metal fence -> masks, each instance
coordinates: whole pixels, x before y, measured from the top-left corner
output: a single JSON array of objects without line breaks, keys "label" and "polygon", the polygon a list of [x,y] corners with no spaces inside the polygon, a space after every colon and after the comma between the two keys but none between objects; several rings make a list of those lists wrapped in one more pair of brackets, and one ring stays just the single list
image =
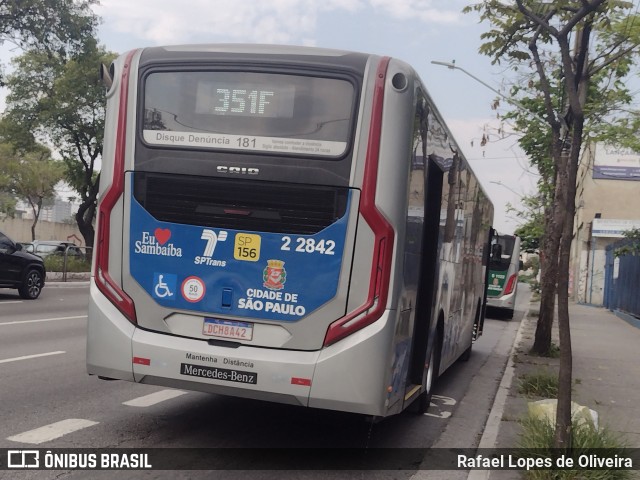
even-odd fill
[{"label": "metal fence", "polygon": [[626,255],[618,257],[615,256],[615,250],[632,242],[626,239],[608,246],[606,252],[604,306],[610,310],[619,310],[640,318],[640,256],[636,255]]},{"label": "metal fence", "polygon": [[91,270],[92,252],[92,247],[67,246],[67,247],[46,256],[42,256],[44,261],[48,280],[66,281],[88,279]]}]

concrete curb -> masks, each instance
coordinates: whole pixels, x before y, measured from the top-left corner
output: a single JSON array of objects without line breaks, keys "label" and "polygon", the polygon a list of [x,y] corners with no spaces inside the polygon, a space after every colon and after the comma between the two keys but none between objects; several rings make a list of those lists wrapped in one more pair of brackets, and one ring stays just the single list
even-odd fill
[{"label": "concrete curb", "polygon": [[[497,443],[497,439],[508,396],[513,380],[515,368],[513,358],[519,345],[520,345],[524,326],[531,310],[529,306],[519,326],[510,352],[508,357],[507,364],[500,383],[480,441],[478,447],[480,449],[491,449],[496,447]],[[490,478],[491,470],[470,470],[466,480],[485,480]]]},{"label": "concrete curb", "polygon": [[89,286],[90,282],[89,280],[84,281],[70,280],[66,282],[60,281],[54,280],[56,281],[45,281],[45,288],[63,288],[84,287]]},{"label": "concrete curb", "polygon": [[[505,322],[509,324],[505,329],[502,336],[498,338],[491,352],[471,381],[463,399],[459,402],[455,413],[431,448],[438,449],[464,449],[475,448],[475,442],[480,440],[487,425],[489,415],[495,411],[494,405],[498,389],[502,383],[505,372],[508,367],[508,361],[511,357],[522,322],[517,325],[511,322]],[[424,468],[419,469],[409,480],[466,480],[469,474],[468,470],[431,470],[426,463]],[[491,398],[483,409],[481,415],[474,399],[487,394],[491,393]],[[474,445],[469,444],[470,432],[474,432],[473,441]],[[472,353],[472,362],[474,358]]]},{"label": "concrete curb", "polygon": [[[66,282],[85,281],[89,281],[91,274],[90,272],[68,272],[66,275]],[[63,272],[46,272],[46,282],[63,282],[64,276]]]}]

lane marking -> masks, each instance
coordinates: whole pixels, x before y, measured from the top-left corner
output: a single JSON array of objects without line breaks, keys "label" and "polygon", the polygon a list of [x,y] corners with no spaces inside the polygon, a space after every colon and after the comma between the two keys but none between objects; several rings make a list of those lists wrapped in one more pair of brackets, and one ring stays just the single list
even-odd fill
[{"label": "lane marking", "polygon": [[56,351],[52,352],[23,356],[0,360],[0,364],[13,362],[23,360],[48,356],[62,354],[66,353],[66,351]]},{"label": "lane marking", "polygon": [[[452,413],[447,411],[444,411],[439,414],[428,413],[424,413],[425,416],[430,416],[430,417],[446,419],[451,417]],[[431,404],[431,406],[436,406],[435,404]]]},{"label": "lane marking", "polygon": [[81,315],[77,316],[61,317],[41,319],[28,320],[18,321],[4,322],[0,322],[0,326],[10,325],[23,324],[36,323],[43,322],[58,321],[76,319],[80,319],[87,318],[87,315]]},{"label": "lane marking", "polygon": [[[437,408],[443,406],[453,406],[457,404],[456,400],[450,397],[443,396],[434,394],[430,403],[430,407]],[[452,412],[444,410],[439,413],[432,413],[427,412],[423,415],[427,416],[446,419],[452,417]]]},{"label": "lane marking", "polygon": [[19,301],[15,300],[17,301],[2,301],[1,300],[0,305],[11,304],[23,303],[23,301]]},{"label": "lane marking", "polygon": [[169,389],[167,389],[144,396],[139,397],[122,403],[125,405],[136,407],[148,407],[167,400],[181,396],[188,393],[184,391]]},{"label": "lane marking", "polygon": [[441,401],[443,405],[450,406],[456,405],[457,401],[453,398],[434,394],[433,396],[432,394],[432,399]]},{"label": "lane marking", "polygon": [[7,440],[24,443],[35,444],[39,444],[56,439],[73,432],[98,424],[98,422],[82,419],[67,419],[13,436],[7,438]]}]

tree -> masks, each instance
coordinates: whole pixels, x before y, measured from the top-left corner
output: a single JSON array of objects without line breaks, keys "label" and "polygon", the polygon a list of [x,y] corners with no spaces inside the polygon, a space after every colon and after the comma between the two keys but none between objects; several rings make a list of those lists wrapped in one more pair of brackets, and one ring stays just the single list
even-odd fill
[{"label": "tree", "polygon": [[[23,50],[37,50],[52,55],[64,57],[82,49],[84,43],[84,39],[93,34],[98,22],[97,16],[93,13],[90,7],[95,4],[96,0],[0,0],[0,45],[7,41],[15,44]],[[0,85],[3,85],[3,75],[0,74]]]},{"label": "tree", "polygon": [[542,195],[526,195],[521,198],[520,209],[514,208],[511,204],[507,204],[507,211],[511,212],[524,221],[514,232],[517,235],[521,238],[521,246],[522,250],[530,253],[537,252],[540,248],[541,240],[544,234],[543,222],[544,220],[544,200]]},{"label": "tree", "polygon": [[77,191],[81,203],[75,218],[86,245],[93,245],[94,235],[94,222],[99,182],[97,163],[102,153],[105,107],[104,89],[97,75],[97,67],[102,63],[109,64],[116,56],[96,44],[95,39],[86,39],[83,52],[72,58],[64,58],[37,51],[29,51],[14,60],[15,72],[6,79],[11,92],[7,98],[7,106],[5,135],[22,148],[27,148],[37,142],[51,143],[61,157],[66,167],[66,181]]},{"label": "tree", "polygon": [[63,165],[59,162],[52,160],[47,149],[43,148],[24,153],[17,152],[10,144],[0,144],[0,189],[11,195],[27,202],[31,208],[34,218],[31,228],[32,240],[36,240],[36,227],[44,201],[55,198],[55,186],[63,179]]},{"label": "tree", "polygon": [[2,185],[6,180],[0,173],[0,218],[4,215],[13,218],[16,212],[16,199],[12,195],[7,192],[2,190]]},{"label": "tree", "polygon": [[640,228],[633,228],[622,233],[627,240],[623,246],[619,247],[614,250],[614,255],[617,257],[628,255],[640,256]]},{"label": "tree", "polygon": [[529,221],[515,229],[514,234],[521,238],[521,247],[524,252],[530,253],[534,253],[539,251],[541,239],[543,235],[543,226],[540,221],[530,220]]},{"label": "tree", "polygon": [[[555,446],[561,448],[571,447],[571,389],[572,361],[568,301],[569,257],[575,211],[576,177],[584,134],[585,116],[590,113],[589,93],[599,86],[605,93],[608,86],[596,84],[606,69],[612,79],[620,80],[629,72],[629,66],[638,52],[638,39],[640,35],[638,16],[629,14],[633,4],[611,0],[561,0],[551,3],[527,0],[516,0],[515,4],[494,0],[485,0],[467,9],[479,11],[483,20],[489,21],[494,28],[481,36],[486,41],[479,50],[493,57],[494,62],[507,61],[515,68],[530,70],[534,95],[544,104],[544,117],[548,123],[549,149],[546,153],[552,160],[553,200],[547,214],[542,255],[544,277],[540,325],[548,327],[549,344],[554,295],[558,297],[558,321],[560,337],[560,363],[558,404],[555,433]],[[557,105],[554,86],[561,86],[561,103]]]}]

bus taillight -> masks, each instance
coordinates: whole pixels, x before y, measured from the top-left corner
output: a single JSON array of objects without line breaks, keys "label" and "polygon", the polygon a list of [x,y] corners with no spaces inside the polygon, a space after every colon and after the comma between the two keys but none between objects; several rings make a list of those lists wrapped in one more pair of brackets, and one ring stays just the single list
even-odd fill
[{"label": "bus taillight", "polygon": [[128,54],[122,73],[117,133],[112,182],[99,205],[97,239],[97,248],[95,270],[95,278],[97,287],[118,309],[132,323],[137,323],[135,308],[134,302],[109,275],[109,256],[111,212],[124,191],[124,163],[126,139],[127,107],[130,66],[135,50]]},{"label": "bus taillight", "polygon": [[372,110],[372,114],[367,151],[360,208],[360,213],[375,235],[375,245],[373,254],[368,297],[364,304],[344,317],[331,324],[327,331],[324,342],[324,346],[328,346],[377,321],[382,315],[386,307],[389,286],[395,233],[393,228],[376,207],[375,203],[376,185],[377,181],[382,123],[382,111],[384,96],[384,87],[389,58],[384,56],[377,67]]},{"label": "bus taillight", "polygon": [[109,231],[108,224],[110,220],[110,211],[106,212],[101,209],[100,214],[101,214],[97,232],[98,236],[96,261],[95,270],[95,278],[97,287],[125,316],[132,323],[137,323],[135,308],[133,301],[113,280],[109,274],[108,267],[109,245],[108,239],[109,235]]},{"label": "bus taillight", "polygon": [[516,284],[517,278],[517,274],[512,274],[514,275],[511,275],[507,283],[504,293],[504,295],[511,294],[513,291]]},{"label": "bus taillight", "polygon": [[372,268],[369,293],[366,303],[346,316],[330,325],[324,340],[324,346],[328,346],[377,321],[382,315],[386,307],[389,286],[393,245],[393,231],[389,225],[391,232],[387,232],[387,236],[377,237],[374,255],[375,261]]}]

